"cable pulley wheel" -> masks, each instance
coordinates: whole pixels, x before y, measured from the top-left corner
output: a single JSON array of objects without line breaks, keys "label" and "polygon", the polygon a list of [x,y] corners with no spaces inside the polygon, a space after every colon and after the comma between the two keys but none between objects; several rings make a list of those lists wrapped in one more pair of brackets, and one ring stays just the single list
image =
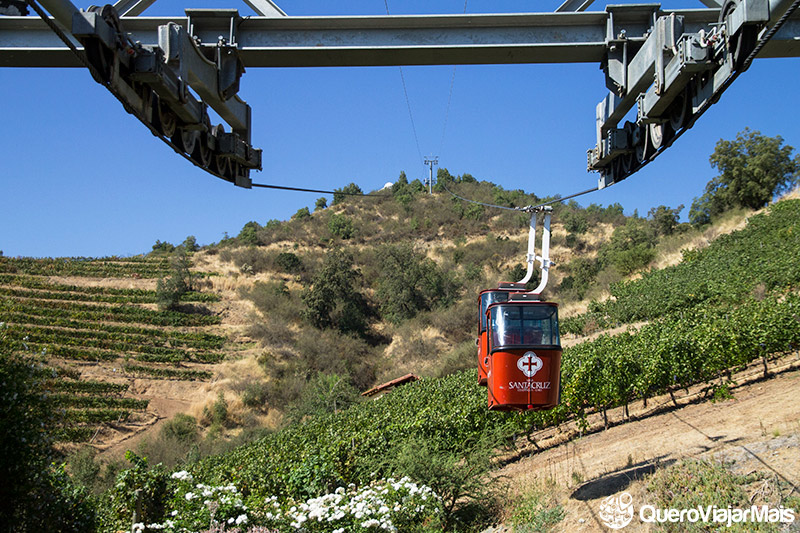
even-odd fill
[{"label": "cable pulley wheel", "polygon": [[647,126],[648,130],[648,136],[651,146],[654,150],[658,150],[664,143],[667,138],[667,130],[668,126],[664,123],[651,123]]},{"label": "cable pulley wheel", "polygon": [[196,140],[194,149],[192,153],[192,159],[194,160],[204,168],[208,168],[212,158],[212,151],[209,147],[208,144],[204,138],[204,134],[198,134],[195,138]]},{"label": "cable pulley wheel", "polygon": [[193,153],[199,136],[197,131],[180,128],[174,136],[173,140],[177,146],[183,150],[186,153],[191,155]]},{"label": "cable pulley wheel", "polygon": [[690,89],[688,84],[681,93],[672,103],[668,112],[668,123],[673,132],[678,132],[686,125],[691,114],[690,107],[691,98],[690,97]]},{"label": "cable pulley wheel", "polygon": [[177,126],[177,121],[175,116],[172,111],[167,108],[161,101],[158,95],[154,95],[153,104],[153,125],[164,137],[171,138],[175,135],[175,131]]}]

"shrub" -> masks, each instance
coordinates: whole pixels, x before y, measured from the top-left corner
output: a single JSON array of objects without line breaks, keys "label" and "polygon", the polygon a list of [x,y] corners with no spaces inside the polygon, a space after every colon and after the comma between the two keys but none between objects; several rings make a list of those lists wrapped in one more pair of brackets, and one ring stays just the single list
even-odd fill
[{"label": "shrub", "polygon": [[355,231],[352,220],[347,216],[339,214],[334,214],[330,219],[328,223],[328,228],[331,234],[340,238],[343,240],[347,240],[353,237]]},{"label": "shrub", "polygon": [[183,413],[178,413],[171,419],[164,423],[160,433],[165,439],[171,440],[182,443],[191,443],[196,441],[199,437],[196,418]]},{"label": "shrub", "polygon": [[295,254],[290,252],[282,252],[276,257],[275,262],[278,267],[284,272],[292,274],[300,273],[303,269],[303,264],[299,257]]},{"label": "shrub", "polygon": [[51,464],[54,457],[51,432],[56,422],[55,410],[48,400],[43,388],[43,380],[53,377],[52,372],[43,369],[27,356],[15,352],[16,347],[7,338],[4,327],[0,324],[0,419],[0,473],[4,482],[0,488],[0,531],[90,531],[94,529],[95,514],[89,497],[84,488],[75,486],[62,467]]},{"label": "shrub", "polygon": [[356,195],[360,195],[364,192],[355,183],[351,183],[344,187],[338,189],[334,189],[333,201],[332,205],[336,205],[341,203],[349,196]]},{"label": "shrub", "polygon": [[563,508],[552,495],[552,484],[544,488],[534,488],[524,493],[514,502],[512,514],[509,521],[515,527],[515,531],[523,533],[543,533],[553,530],[557,524],[563,520],[565,513]]},{"label": "shrub", "polygon": [[359,399],[359,393],[351,384],[347,378],[335,373],[330,374],[318,373],[303,390],[298,400],[289,407],[288,412],[290,419],[299,422],[308,416],[313,416],[330,412],[335,413],[347,408]]},{"label": "shrub", "polygon": [[155,253],[162,253],[166,254],[171,253],[175,250],[175,246],[167,242],[162,242],[158,239],[152,247],[152,251]]},{"label": "shrub", "polygon": [[359,290],[361,274],[354,266],[352,256],[341,250],[337,249],[327,254],[322,267],[312,280],[312,287],[301,296],[306,306],[304,317],[314,326],[320,328],[335,328],[344,333],[366,334],[370,312],[365,298]]},{"label": "shrub", "polygon": [[378,258],[381,265],[381,274],[377,284],[376,295],[379,301],[382,315],[387,319],[396,323],[413,317],[420,311],[429,310],[438,305],[447,306],[454,300],[458,287],[458,282],[443,272],[433,261],[418,253],[408,244],[388,245],[378,250]]},{"label": "shrub", "polygon": [[310,211],[309,211],[308,207],[303,207],[298,210],[292,217],[292,219],[297,220],[301,220],[306,219],[311,217]]},{"label": "shrub", "polygon": [[250,221],[244,225],[241,231],[236,237],[240,244],[247,245],[255,245],[259,244],[258,231],[262,228],[256,221]]},{"label": "shrub", "polygon": [[120,472],[113,487],[106,495],[104,504],[101,509],[105,515],[105,526],[110,530],[116,531],[130,529],[132,517],[135,522],[150,524],[160,522],[164,519],[165,505],[169,494],[168,489],[169,476],[162,464],[158,464],[149,468],[147,460],[128,450],[125,455],[125,459],[131,463],[132,467]]},{"label": "shrub", "polygon": [[320,197],[322,198],[317,199],[315,205],[315,211],[320,210],[327,208],[327,199],[324,197]]}]

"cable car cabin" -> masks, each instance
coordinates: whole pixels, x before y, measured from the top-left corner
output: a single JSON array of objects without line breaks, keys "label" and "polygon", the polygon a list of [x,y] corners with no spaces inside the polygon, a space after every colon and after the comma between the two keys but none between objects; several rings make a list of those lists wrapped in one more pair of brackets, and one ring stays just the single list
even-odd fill
[{"label": "cable car cabin", "polygon": [[542,410],[554,408],[559,401],[560,368],[562,351],[559,337],[557,303],[537,301],[538,296],[528,293],[510,294],[507,301],[495,303],[489,306],[487,312],[487,331],[489,362],[487,383],[489,409],[502,411],[523,410]]},{"label": "cable car cabin", "polygon": [[525,284],[521,283],[505,282],[500,282],[498,288],[483,290],[479,296],[479,310],[478,333],[477,346],[478,344],[478,381],[479,385],[486,386],[489,361],[488,353],[487,324],[487,316],[486,312],[490,305],[500,302],[504,302],[508,300],[508,295],[512,292],[525,292]]}]

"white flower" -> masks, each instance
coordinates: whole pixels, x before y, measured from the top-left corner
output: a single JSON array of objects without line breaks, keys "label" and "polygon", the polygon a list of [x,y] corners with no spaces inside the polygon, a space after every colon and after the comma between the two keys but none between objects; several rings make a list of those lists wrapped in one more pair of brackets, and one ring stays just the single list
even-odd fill
[{"label": "white flower", "polygon": [[191,492],[187,492],[184,497],[187,501],[191,501],[194,497],[195,499],[195,494]]},{"label": "white flower", "polygon": [[174,472],[171,476],[172,479],[182,480],[186,480],[190,481],[193,479],[191,474],[188,472],[184,470],[178,472]]},{"label": "white flower", "polygon": [[237,525],[246,524],[248,520],[247,515],[243,514],[236,518],[235,523]]},{"label": "white flower", "polygon": [[178,512],[178,510],[174,510],[171,512],[171,516],[177,516]]}]

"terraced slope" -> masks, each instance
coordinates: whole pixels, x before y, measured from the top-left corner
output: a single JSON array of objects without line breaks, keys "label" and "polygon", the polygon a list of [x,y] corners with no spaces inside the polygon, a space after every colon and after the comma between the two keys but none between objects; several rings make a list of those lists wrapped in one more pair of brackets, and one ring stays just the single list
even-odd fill
[{"label": "terraced slope", "polygon": [[207,367],[224,359],[225,337],[211,330],[222,320],[207,306],[220,299],[215,293],[194,292],[184,295],[185,308],[180,311],[158,310],[154,278],[166,276],[171,272],[170,261],[158,258],[54,259],[0,258],[0,321],[6,324],[7,334],[25,349],[41,356],[55,404],[63,410],[63,422],[57,438],[65,442],[92,441],[96,443],[109,439],[128,424],[137,424],[148,418],[148,400],[136,397],[130,390],[135,378],[188,381],[209,380],[214,373]]}]

